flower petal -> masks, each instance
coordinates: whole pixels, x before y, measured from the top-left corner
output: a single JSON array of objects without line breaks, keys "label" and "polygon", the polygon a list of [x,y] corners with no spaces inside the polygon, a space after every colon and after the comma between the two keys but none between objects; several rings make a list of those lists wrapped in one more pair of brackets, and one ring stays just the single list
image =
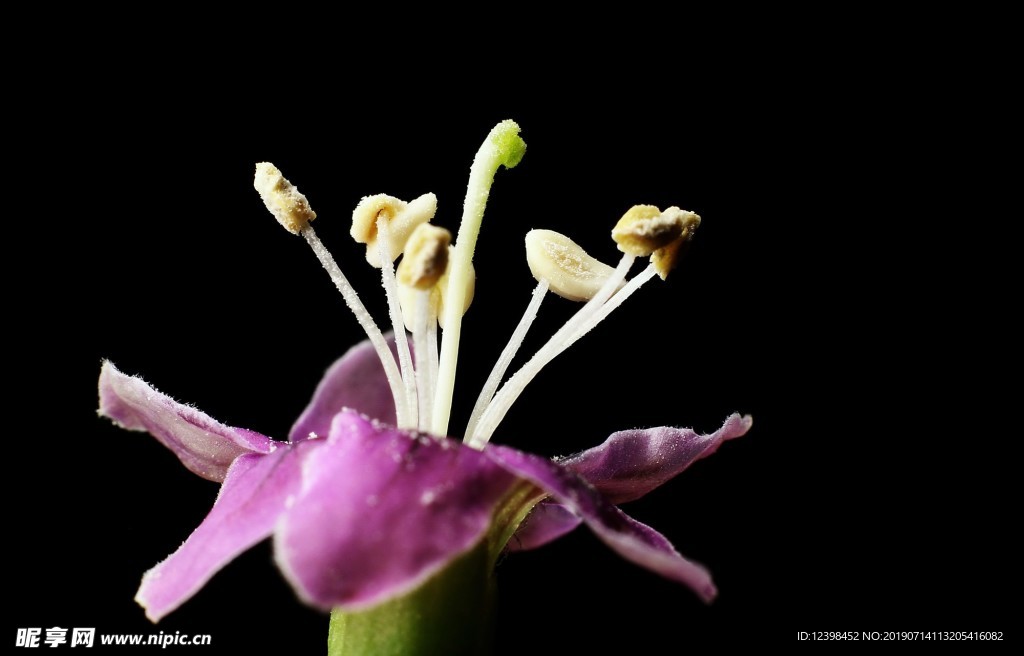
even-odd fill
[{"label": "flower petal", "polygon": [[544,499],[533,508],[519,527],[507,546],[508,551],[524,551],[537,548],[555,540],[572,531],[582,523],[582,519],[565,506],[550,499]]},{"label": "flower petal", "polygon": [[[396,423],[394,400],[383,367],[370,340],[364,340],[351,348],[330,366],[317,388],[311,401],[291,429],[289,439],[295,441],[306,439],[311,432],[325,437],[330,430],[332,418],[344,408],[349,408],[392,425]],[[385,337],[392,352],[397,353],[393,333],[387,333]]]},{"label": "flower petal", "polygon": [[688,428],[681,429],[668,427],[622,431],[612,434],[603,444],[558,462],[581,476],[597,489],[612,503],[616,505],[637,499],[679,474],[695,461],[714,453],[723,441],[743,436],[752,426],[751,417],[732,414],[719,430],[709,435],[700,435]]},{"label": "flower petal", "polygon": [[107,360],[103,362],[99,380],[99,415],[107,417],[124,429],[149,432],[178,456],[188,469],[209,480],[222,481],[230,465],[239,455],[247,453],[270,453],[275,447],[274,441],[256,432],[227,426],[192,407],[181,404],[156,390],[139,378],[125,375]]},{"label": "flower petal", "polygon": [[484,453],[511,473],[533,483],[580,517],[600,539],[625,558],[673,580],[686,584],[707,602],[714,598],[716,591],[709,574],[703,567],[682,557],[661,534],[629,517],[605,500],[594,488],[572,471],[550,460],[499,446],[489,446]]},{"label": "flower petal", "polygon": [[[751,418],[734,414],[727,419],[719,430],[710,435],[698,435],[693,430],[664,427],[640,430],[621,431],[613,434],[601,445],[574,456],[556,461],[584,478],[615,505],[639,498],[686,469],[693,462],[714,452],[722,442],[746,434],[752,423]],[[534,549],[565,535],[583,521],[564,506],[547,498],[533,509],[507,546],[510,551]]]},{"label": "flower petal", "polygon": [[246,454],[237,458],[228,471],[215,504],[209,514],[177,551],[146,573],[135,600],[145,608],[147,616],[155,622],[174,610],[201,588],[216,572],[242,552],[270,535],[279,518],[301,486],[301,463],[309,452],[324,445],[319,439],[293,446],[285,445],[270,454]]},{"label": "flower petal", "polygon": [[514,486],[517,480],[480,452],[452,440],[415,434],[388,427],[350,411],[336,415],[325,447],[304,466],[302,492],[275,532],[275,556],[282,571],[305,601],[325,609],[359,610],[412,590],[444,566],[480,543],[487,533],[499,503]]}]

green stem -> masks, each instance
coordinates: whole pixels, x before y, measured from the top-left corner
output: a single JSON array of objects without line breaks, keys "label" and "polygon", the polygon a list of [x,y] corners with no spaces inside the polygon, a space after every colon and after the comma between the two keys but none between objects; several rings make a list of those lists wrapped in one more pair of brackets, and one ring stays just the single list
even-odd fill
[{"label": "green stem", "polygon": [[328,649],[329,656],[412,656],[437,654],[474,656],[490,653],[494,594],[493,569],[486,540],[409,594],[361,612],[346,612],[336,609],[331,615]]}]

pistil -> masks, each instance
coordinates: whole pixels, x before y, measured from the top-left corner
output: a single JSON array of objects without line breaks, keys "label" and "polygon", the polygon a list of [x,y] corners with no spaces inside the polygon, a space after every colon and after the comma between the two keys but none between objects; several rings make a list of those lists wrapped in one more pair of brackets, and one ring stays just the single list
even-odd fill
[{"label": "pistil", "polygon": [[474,251],[488,197],[495,173],[501,164],[510,169],[518,164],[525,152],[526,144],[518,135],[520,128],[514,121],[506,120],[494,127],[479,149],[471,167],[462,217],[454,250],[448,285],[448,296],[445,301],[443,326],[444,328],[432,420],[432,431],[439,435],[447,434],[453,394],[461,331],[461,322],[467,283]]}]

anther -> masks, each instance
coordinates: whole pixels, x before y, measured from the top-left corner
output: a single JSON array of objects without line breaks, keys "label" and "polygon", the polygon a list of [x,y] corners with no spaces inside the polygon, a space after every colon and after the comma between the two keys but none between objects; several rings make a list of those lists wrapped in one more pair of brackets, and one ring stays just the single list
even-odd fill
[{"label": "anther", "polygon": [[295,186],[290,183],[274,165],[268,162],[257,163],[254,181],[254,186],[267,208],[284,228],[294,234],[298,234],[316,217],[316,213],[311,209],[305,196],[299,192]]},{"label": "anther", "polygon": [[435,285],[448,268],[449,248],[452,236],[448,230],[425,223],[419,225],[412,233],[406,243],[404,256],[397,269],[398,282],[403,285],[413,287],[420,290],[429,290]]},{"label": "anther", "polygon": [[669,207],[664,214],[676,213],[683,226],[683,231],[680,237],[671,243],[654,251],[651,256],[651,262],[661,279],[665,280],[669,272],[675,267],[678,262],[682,246],[692,238],[701,221],[700,216],[692,212],[681,210],[676,207]]},{"label": "anther", "polygon": [[585,301],[593,297],[602,287],[615,271],[613,267],[603,263],[587,254],[582,248],[566,236],[554,231],[537,229],[528,232],[525,239],[528,264],[533,275],[539,281],[547,281],[552,292],[573,301]]},{"label": "anther", "polygon": [[383,335],[334,259],[318,238],[310,222],[316,218],[306,199],[281,173],[274,165],[264,162],[256,165],[254,187],[259,193],[267,208],[284,227],[291,232],[303,236],[330,277],[372,344],[383,366],[395,402],[397,422],[400,426],[415,425],[414,421],[409,421],[408,395],[404,389],[401,373]]},{"label": "anther", "polygon": [[437,200],[435,194],[429,193],[421,196],[408,203],[392,196],[380,194],[363,198],[353,211],[350,233],[355,242],[366,244],[366,259],[373,266],[379,268],[381,264],[377,242],[377,220],[383,217],[388,223],[389,244],[388,249],[393,261],[403,252],[406,242],[416,227],[432,219],[437,210]]},{"label": "anther", "polygon": [[619,250],[633,256],[644,257],[678,239],[683,234],[684,224],[678,208],[670,208],[663,213],[657,207],[649,205],[638,205],[632,207],[625,213],[612,230],[612,238],[618,245]]},{"label": "anther", "polygon": [[[450,264],[455,247],[448,246],[448,265],[429,292],[429,311],[441,328],[445,328],[444,310],[446,301],[449,295],[449,284]],[[411,331],[415,323],[413,316],[417,301],[418,292],[416,288],[403,283],[399,285],[398,293],[403,312],[406,327]],[[468,270],[468,275],[463,278],[464,288],[462,315],[464,315],[471,305],[474,297],[475,289],[475,268],[471,263]]]}]

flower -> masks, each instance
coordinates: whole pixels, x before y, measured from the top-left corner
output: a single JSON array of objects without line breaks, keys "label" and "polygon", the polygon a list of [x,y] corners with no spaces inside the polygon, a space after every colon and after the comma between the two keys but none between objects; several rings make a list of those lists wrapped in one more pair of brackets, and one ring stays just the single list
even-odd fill
[{"label": "flower", "polygon": [[[611,233],[623,255],[615,268],[588,255],[568,237],[548,230],[533,230],[526,236],[527,262],[538,283],[528,307],[480,393],[461,442],[447,437],[462,321],[474,293],[473,254],[491,183],[498,168],[516,166],[526,151],[517,124],[507,120],[493,129],[475,157],[456,243],[448,231],[429,225],[438,205],[432,193],[407,202],[382,194],[364,198],[354,210],[351,236],[367,246],[367,261],[380,269],[393,331],[387,335],[379,329],[310,224],[317,216],[304,196],[270,162],[257,164],[254,185],[269,210],[288,231],[305,238],[369,338],[349,351],[328,370],[285,442],[223,424],[104,362],[99,381],[99,412],[124,428],[149,432],[176,454],[188,470],[223,484],[211,512],[179,549],[145,575],[136,598],[156,622],[196,593],[222,567],[257,542],[273,536],[276,563],[303,601],[344,614],[382,607],[428,588],[472,554],[485,553],[490,568],[503,551],[537,548],[584,524],[622,557],[690,587],[706,601],[717,594],[707,570],[681,556],[663,535],[624,514],[616,505],[639,498],[750,428],[751,419],[734,414],[710,436],[670,427],[615,432],[601,446],[557,461],[488,443],[506,413],[541,369],[605,318],[642,285],[671,271],[701,217],[675,207],[635,206],[622,217]],[[548,291],[585,305],[523,366],[499,387]],[[629,270],[639,256],[651,258],[643,272],[627,280]],[[444,333],[438,352],[438,326]]]},{"label": "flower", "polygon": [[[223,484],[211,512],[178,550],[146,574],[136,598],[156,622],[197,592],[218,570],[254,544],[273,535],[277,563],[302,600],[321,608],[361,609],[407,592],[486,539],[511,534],[510,549],[531,549],[551,541],[584,523],[621,556],[687,585],[708,601],[716,592],[707,571],[678,554],[661,534],[627,516],[613,505],[641,497],[749,428],[751,419],[733,415],[712,435],[665,427],[614,433],[601,445],[570,458],[555,461],[494,444],[478,451],[455,440],[393,428],[394,411],[385,374],[370,343],[363,341],[331,366],[308,407],[293,426],[290,442],[276,442],[253,431],[225,426],[194,408],[179,403],[105,361],[100,375],[100,413],[126,429],[147,431],[169,448],[194,473]],[[513,525],[532,507],[521,526]]]}]

